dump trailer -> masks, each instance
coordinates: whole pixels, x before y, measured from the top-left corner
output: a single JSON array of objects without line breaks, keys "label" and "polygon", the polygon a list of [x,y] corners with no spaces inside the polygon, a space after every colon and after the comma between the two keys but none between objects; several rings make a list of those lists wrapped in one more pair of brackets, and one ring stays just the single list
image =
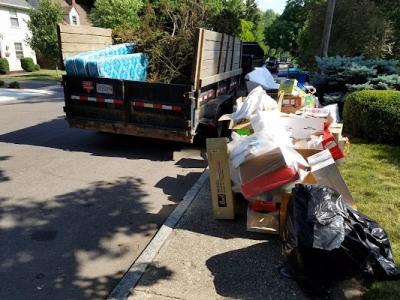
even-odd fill
[{"label": "dump trailer", "polygon": [[[64,90],[66,119],[71,127],[121,134],[192,143],[196,135],[219,136],[224,134],[224,125],[217,120],[223,114],[232,112],[234,100],[239,83],[241,71],[241,58],[242,42],[236,37],[203,29],[198,29],[196,36],[192,74],[192,80],[190,84],[172,84],[99,78],[78,77],[65,75],[62,80]],[[94,27],[59,25],[58,30],[62,59],[81,51],[93,50],[105,45],[92,43],[97,40],[104,41],[104,44],[109,44],[111,37],[96,39],[101,34],[106,35],[104,29],[98,31]],[[94,33],[94,37],[89,36]]]}]

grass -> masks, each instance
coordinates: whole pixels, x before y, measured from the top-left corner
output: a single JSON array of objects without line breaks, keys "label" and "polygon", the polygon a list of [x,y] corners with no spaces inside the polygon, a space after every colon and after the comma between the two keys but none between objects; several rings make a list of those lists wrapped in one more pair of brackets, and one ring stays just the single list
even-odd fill
[{"label": "grass", "polygon": [[[378,144],[371,144],[358,140],[353,140],[351,145],[350,152],[347,156],[348,162],[340,166],[340,171],[353,195],[356,201],[359,210],[379,223],[386,231],[390,239],[395,262],[400,267],[400,146],[394,146]],[[400,299],[400,282],[376,282],[369,287],[365,295],[370,299]]]},{"label": "grass", "polygon": [[42,70],[31,72],[25,72],[9,74],[4,75],[0,75],[0,80],[20,81],[27,80],[61,80],[61,76],[66,73],[63,71],[59,70],[57,75],[57,71],[52,69],[40,69]]}]

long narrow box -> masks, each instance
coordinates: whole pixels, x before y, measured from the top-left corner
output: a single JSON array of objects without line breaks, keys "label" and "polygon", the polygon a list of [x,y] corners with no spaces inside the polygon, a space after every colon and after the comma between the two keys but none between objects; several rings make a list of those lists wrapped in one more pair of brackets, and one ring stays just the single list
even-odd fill
[{"label": "long narrow box", "polygon": [[211,197],[213,213],[215,219],[234,219],[235,217],[234,199],[232,189],[229,168],[229,162],[227,148],[227,140],[224,138],[211,138],[206,140],[207,148],[211,193]]}]

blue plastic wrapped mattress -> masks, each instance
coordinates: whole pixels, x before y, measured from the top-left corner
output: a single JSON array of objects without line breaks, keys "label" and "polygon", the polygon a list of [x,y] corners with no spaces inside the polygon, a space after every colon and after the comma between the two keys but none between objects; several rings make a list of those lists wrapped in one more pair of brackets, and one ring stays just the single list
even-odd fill
[{"label": "blue plastic wrapped mattress", "polygon": [[66,58],[64,63],[67,74],[73,76],[90,76],[86,65],[90,62],[95,62],[99,60],[99,58],[112,56],[113,55],[117,55],[132,54],[136,48],[135,44],[129,43],[125,43],[123,44],[118,44],[88,52],[86,52],[70,57]]},{"label": "blue plastic wrapped mattress", "polygon": [[105,57],[101,57],[96,60],[92,59],[87,62],[86,67],[90,77],[110,78],[124,80],[145,81],[147,77],[148,59],[146,54],[140,53],[136,53],[134,54],[118,55],[114,55]]}]

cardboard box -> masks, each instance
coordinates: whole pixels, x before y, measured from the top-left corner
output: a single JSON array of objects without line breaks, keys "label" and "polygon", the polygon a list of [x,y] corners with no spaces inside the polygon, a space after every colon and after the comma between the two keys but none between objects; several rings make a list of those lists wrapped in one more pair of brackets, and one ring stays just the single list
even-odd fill
[{"label": "cardboard box", "polygon": [[338,163],[346,161],[345,160],[344,154],[342,152],[337,142],[334,137],[329,130],[330,129],[326,129],[323,133],[324,137],[322,141],[323,148],[329,150],[332,155],[333,159]]},{"label": "cardboard box", "polygon": [[318,153],[324,150],[312,149],[299,149],[295,148],[296,151],[301,154],[303,158],[307,159],[308,157]]},{"label": "cardboard box", "polygon": [[354,201],[352,196],[344,180],[341,175],[333,158],[329,150],[325,150],[312,156],[307,159],[311,167],[311,172],[318,184],[327,186],[333,189],[342,195],[343,199],[350,205],[354,206]]},{"label": "cardboard box", "polygon": [[248,207],[247,214],[247,222],[246,226],[248,231],[255,232],[273,234],[279,234],[279,210],[271,213],[265,213],[257,212]]},{"label": "cardboard box", "polygon": [[273,150],[243,162],[239,167],[239,171],[240,177],[242,183],[246,183],[264,174],[273,172],[282,168],[286,167],[286,162],[280,148],[277,148]]},{"label": "cardboard box", "polygon": [[283,100],[282,98],[281,112],[286,113],[295,113],[303,108],[305,104],[305,98],[301,96],[284,96]]},{"label": "cardboard box", "polygon": [[338,144],[340,149],[343,152],[344,156],[345,154],[346,156],[350,149],[350,143],[348,138],[346,137],[341,137],[339,140]]},{"label": "cardboard box", "polygon": [[279,92],[282,92],[286,94],[292,94],[292,93],[294,89],[296,85],[297,87],[297,80],[293,79],[286,79],[288,80],[283,80],[280,84],[279,88]]},{"label": "cardboard box", "polygon": [[227,150],[227,142],[226,138],[213,138],[206,141],[207,147],[211,193],[211,197],[213,213],[215,219],[234,219],[235,217],[234,199],[232,189],[229,167],[229,160]]},{"label": "cardboard box", "polygon": [[337,123],[332,123],[329,127],[330,132],[331,132],[335,139],[338,144],[339,144],[341,137],[342,139],[343,124]]},{"label": "cardboard box", "polygon": [[264,174],[256,178],[241,185],[242,194],[247,198],[254,197],[265,192],[277,189],[284,185],[299,179],[299,175],[297,171],[292,167],[285,167],[278,170],[268,174]]},{"label": "cardboard box", "polygon": [[310,137],[310,135],[314,135],[321,134],[324,129],[324,124],[325,120],[322,118],[309,118],[309,117],[290,115],[292,116],[281,116],[280,120],[281,119],[286,129],[291,132],[291,137],[298,140],[302,139],[306,139]]}]

